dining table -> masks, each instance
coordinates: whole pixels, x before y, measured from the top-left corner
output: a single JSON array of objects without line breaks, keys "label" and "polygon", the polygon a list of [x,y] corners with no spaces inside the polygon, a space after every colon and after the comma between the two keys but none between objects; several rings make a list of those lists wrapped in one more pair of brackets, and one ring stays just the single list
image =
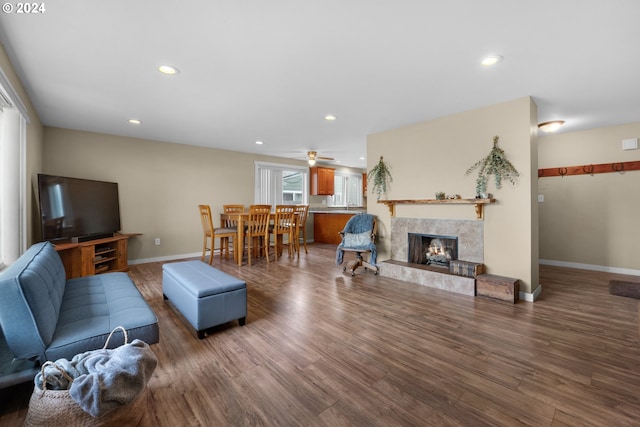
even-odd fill
[{"label": "dining table", "polygon": [[[237,234],[236,241],[234,241],[234,248],[233,252],[234,260],[237,262],[238,266],[242,266],[242,261],[244,250],[243,244],[244,240],[245,224],[248,220],[249,216],[249,212],[235,212],[231,213],[220,213],[221,224],[225,224],[228,221],[233,221],[237,223]],[[295,214],[293,227],[294,231],[294,242],[298,242],[297,231],[297,214]],[[276,216],[276,212],[271,212],[269,218],[270,224],[274,221]],[[297,246],[298,245],[294,244],[294,251]]]}]

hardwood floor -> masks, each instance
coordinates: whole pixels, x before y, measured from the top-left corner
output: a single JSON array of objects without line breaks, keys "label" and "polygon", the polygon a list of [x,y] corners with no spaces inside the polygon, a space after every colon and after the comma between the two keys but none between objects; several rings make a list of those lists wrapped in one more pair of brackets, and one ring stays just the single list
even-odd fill
[{"label": "hardwood floor", "polygon": [[[538,302],[511,304],[454,294],[373,275],[360,269],[354,278],[334,264],[336,246],[315,244],[297,260],[284,257],[267,265],[263,258],[250,267],[215,258],[214,267],[248,281],[248,323],[242,328],[235,321],[214,329],[205,339],[199,341],[184,320],[162,299],[160,263],[132,266],[130,274],[159,317],[161,342],[152,346],[160,362],[149,384],[150,396],[143,426],[305,426],[522,425],[541,426],[594,425],[601,426],[640,425],[640,391],[639,300],[608,294],[608,279],[628,276],[545,266],[540,267],[543,292]],[[25,384],[0,391],[0,425],[20,425],[25,417],[32,385]]]}]

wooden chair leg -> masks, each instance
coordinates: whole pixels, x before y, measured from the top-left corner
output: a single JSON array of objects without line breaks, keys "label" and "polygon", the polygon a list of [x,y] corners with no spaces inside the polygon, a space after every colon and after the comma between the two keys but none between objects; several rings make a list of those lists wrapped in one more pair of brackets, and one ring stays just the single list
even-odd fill
[{"label": "wooden chair leg", "polygon": [[[303,246],[305,250],[305,253],[308,254],[308,252],[306,240],[306,229],[304,228],[301,229],[302,233],[302,236]],[[300,238],[298,234],[298,239],[299,241],[299,237]]]},{"label": "wooden chair leg", "polygon": [[299,227],[295,227],[297,228],[294,231],[294,238],[295,240],[294,251],[297,252],[297,255],[299,259],[300,253],[300,240],[299,242],[300,236],[299,231],[300,231]]},{"label": "wooden chair leg", "polygon": [[284,252],[284,235],[282,234],[278,234],[277,237],[276,256],[278,256],[282,257]]},{"label": "wooden chair leg", "polygon": [[307,245],[306,232],[307,231],[303,229],[303,243],[306,255],[307,253],[308,255]]},{"label": "wooden chair leg", "polygon": [[[286,234],[288,239],[287,248],[287,253],[289,258],[290,258],[292,254],[291,249],[292,240],[291,238],[291,234],[290,232]],[[284,252],[284,238],[285,234],[281,235],[281,256],[283,256]]]},{"label": "wooden chair leg", "polygon": [[229,240],[229,244],[228,249],[233,251],[234,256],[233,259],[235,259],[235,238],[230,238]]},{"label": "wooden chair leg", "polygon": [[214,252],[215,248],[215,240],[212,236],[211,238],[211,246],[210,251],[209,264],[212,265],[213,265]]},{"label": "wooden chair leg", "polygon": [[235,256],[239,257],[239,261],[237,258],[236,260],[238,263],[238,265],[241,265],[243,257],[244,257],[245,249],[246,249],[248,253],[249,247],[249,238],[246,236],[244,236],[244,239],[239,243],[238,254]]},{"label": "wooden chair leg", "polygon": [[[263,237],[256,237],[255,244],[254,253],[254,257],[255,255],[256,259],[262,257],[260,256],[264,256],[264,252],[265,238]],[[268,245],[268,240],[267,243]]]},{"label": "wooden chair leg", "polygon": [[[290,233],[287,233],[288,239],[288,243],[287,248],[288,252],[288,257],[291,257],[291,242]],[[281,235],[281,256],[285,255],[284,254],[284,235],[285,234]]]},{"label": "wooden chair leg", "polygon": [[222,259],[222,252],[224,252],[225,258],[226,259],[230,258],[229,257],[229,237],[224,237],[223,240],[225,242],[221,242],[221,253],[220,255]]},{"label": "wooden chair leg", "polygon": [[281,235],[277,234],[274,234],[274,257],[275,261],[277,261],[279,252],[278,247],[280,240]]}]

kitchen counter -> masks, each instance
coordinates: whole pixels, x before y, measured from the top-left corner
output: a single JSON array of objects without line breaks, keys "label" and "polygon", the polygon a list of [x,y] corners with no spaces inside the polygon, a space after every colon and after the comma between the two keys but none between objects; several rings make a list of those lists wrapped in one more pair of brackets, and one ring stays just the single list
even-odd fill
[{"label": "kitchen counter", "polygon": [[317,210],[310,210],[309,213],[318,214],[351,214],[366,213],[366,209],[358,208],[352,208],[354,209],[349,209]]}]

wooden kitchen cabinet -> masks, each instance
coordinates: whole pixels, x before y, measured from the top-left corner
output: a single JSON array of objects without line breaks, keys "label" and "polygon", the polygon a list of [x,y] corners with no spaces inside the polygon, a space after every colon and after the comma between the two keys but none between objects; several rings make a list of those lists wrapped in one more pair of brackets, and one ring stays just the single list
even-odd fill
[{"label": "wooden kitchen cabinet", "polygon": [[338,232],[343,230],[347,222],[354,214],[332,213],[314,213],[314,243],[325,243],[338,245],[342,239]]},{"label": "wooden kitchen cabinet", "polygon": [[334,195],[334,174],[335,170],[331,168],[321,167],[310,167],[310,195]]},{"label": "wooden kitchen cabinet", "polygon": [[362,183],[363,197],[366,198],[367,196],[367,175],[368,174],[364,173],[362,175]]}]

